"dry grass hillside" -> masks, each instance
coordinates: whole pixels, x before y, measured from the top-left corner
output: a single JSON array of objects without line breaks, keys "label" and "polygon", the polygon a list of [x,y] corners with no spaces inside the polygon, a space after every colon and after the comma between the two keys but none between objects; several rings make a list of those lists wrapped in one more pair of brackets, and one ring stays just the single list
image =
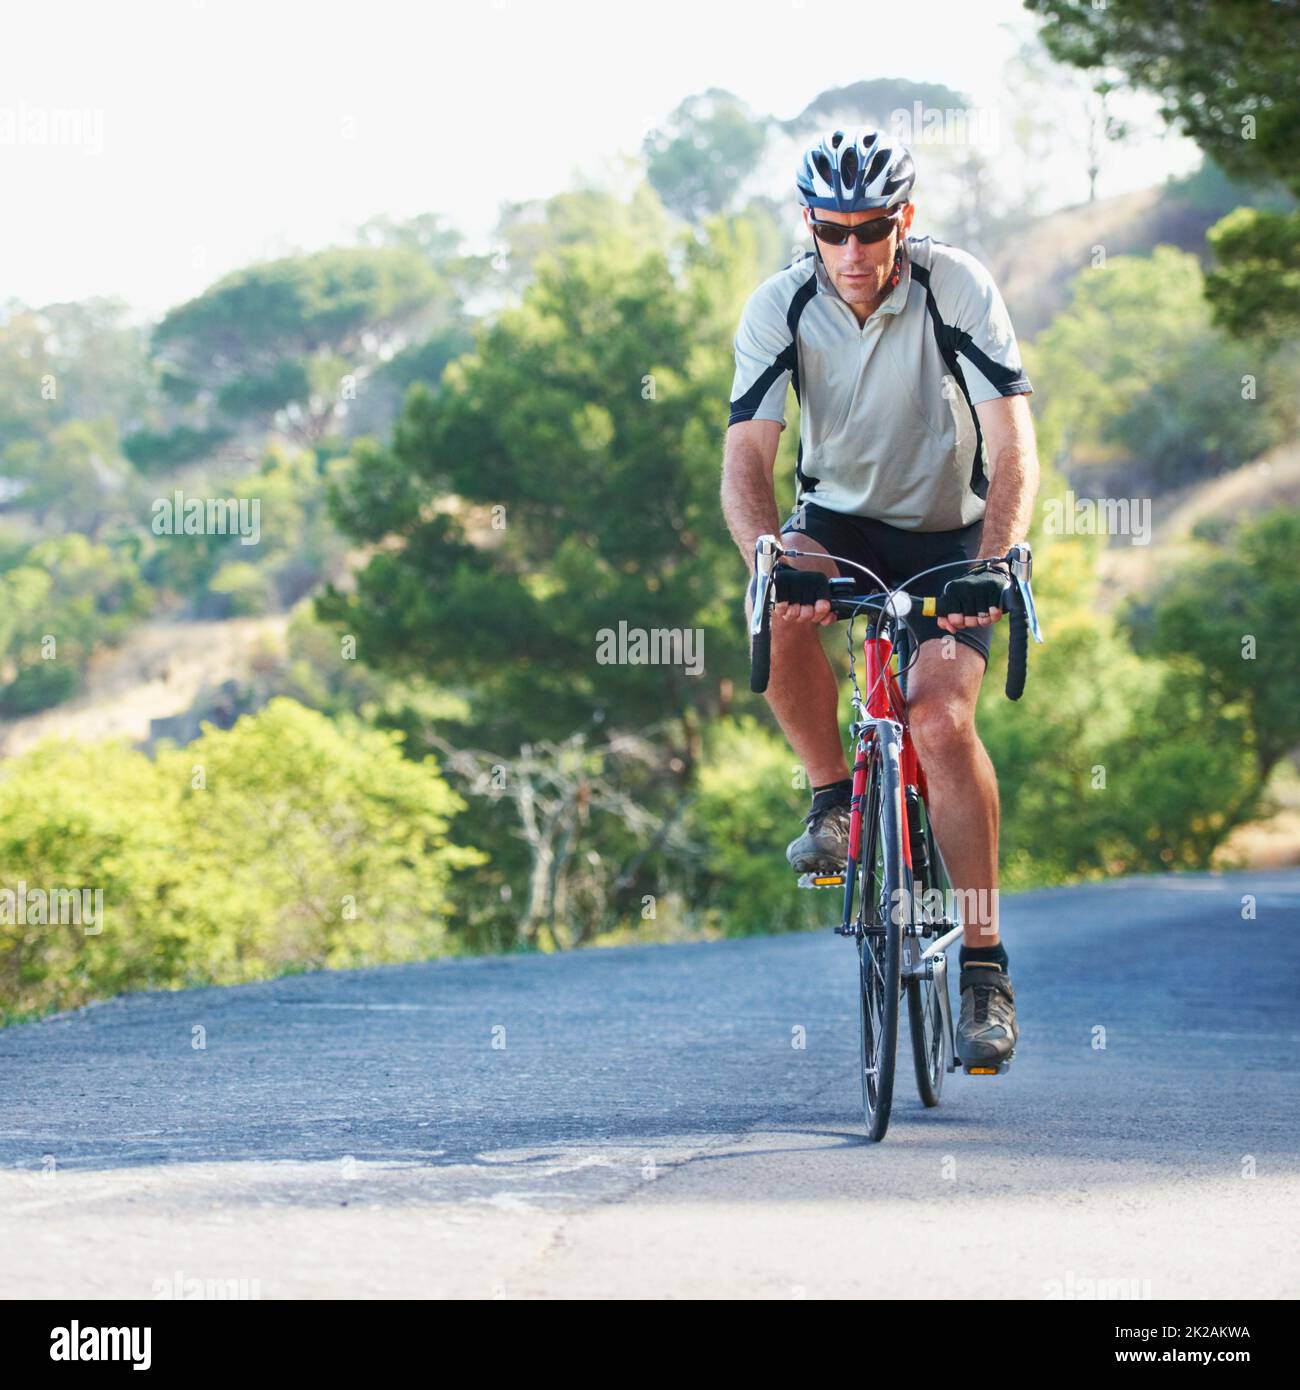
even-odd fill
[{"label": "dry grass hillside", "polygon": [[1101,556],[1100,567],[1113,599],[1148,589],[1158,576],[1182,559],[1193,542],[1194,529],[1204,521],[1227,527],[1280,506],[1300,508],[1300,442],[1292,441],[1275,449],[1259,459],[1223,475],[1153,498],[1151,544],[1141,546],[1117,539]]},{"label": "dry grass hillside", "polygon": [[140,744],[149,740],[154,722],[173,719],[197,707],[205,713],[220,703],[219,689],[229,681],[250,681],[259,662],[283,647],[289,619],[287,614],[219,621],[157,621],[145,623],[131,632],[120,646],[96,654],[85,673],[82,694],[55,708],[12,721],[0,721],[0,756],[15,757],[49,736],[86,742],[116,737]]},{"label": "dry grass hillside", "polygon": [[1204,232],[1221,216],[1222,209],[1207,211],[1166,188],[1158,187],[1061,210],[1012,232],[989,257],[989,267],[1008,304],[1020,336],[1032,340],[1068,302],[1070,281],[1078,272],[1095,264],[1100,250],[1106,257],[1149,252],[1154,245],[1168,244],[1205,258],[1207,251]]}]

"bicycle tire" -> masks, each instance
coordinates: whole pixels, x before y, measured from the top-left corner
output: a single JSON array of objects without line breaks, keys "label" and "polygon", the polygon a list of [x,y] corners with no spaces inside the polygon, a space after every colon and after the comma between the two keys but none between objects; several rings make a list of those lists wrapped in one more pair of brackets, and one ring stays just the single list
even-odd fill
[{"label": "bicycle tire", "polygon": [[903,855],[903,808],[898,727],[887,721],[879,721],[874,730],[872,756],[875,760],[874,803],[864,809],[864,825],[874,825],[875,833],[868,836],[859,868],[859,962],[860,1048],[864,1114],[868,1140],[878,1143],[886,1134],[892,1108],[899,1027],[902,937],[899,905],[910,900],[910,886]]},{"label": "bicycle tire", "polygon": [[[936,978],[928,980],[909,979],[906,983],[909,1027],[918,1093],[924,1106],[932,1108],[940,1103],[943,1081],[949,1058],[949,1048],[939,991],[948,989],[946,968]],[[927,813],[925,829],[929,881],[923,886],[918,885],[918,899],[924,905],[924,888],[939,888],[946,903],[949,899],[949,881],[933,837]]]}]

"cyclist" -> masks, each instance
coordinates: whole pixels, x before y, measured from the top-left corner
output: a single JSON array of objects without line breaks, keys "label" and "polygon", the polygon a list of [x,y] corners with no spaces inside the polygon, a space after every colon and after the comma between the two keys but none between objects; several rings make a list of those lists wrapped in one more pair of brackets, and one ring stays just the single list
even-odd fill
[{"label": "cyclist", "polygon": [[[830,132],[805,152],[795,183],[814,246],[757,287],[744,308],[734,345],[736,364],[723,464],[722,505],[731,534],[752,570],[756,537],[781,530],[791,546],[864,564],[891,586],[944,561],[998,557],[1026,535],[1039,475],[1026,378],[1006,306],[986,269],[968,253],[929,237],[912,237],[914,164],[907,150],[880,132],[863,128]],[[978,910],[967,913],[960,959],[961,1010],[957,1049],[963,1061],[1009,1062],[1018,1036],[1008,962],[996,916],[998,789],[992,765],[975,729],[975,709],[1004,578],[995,572],[940,573],[917,585],[918,596],[938,595],[938,618],[908,615],[920,647],[909,678],[909,726],[926,772],[934,831],[953,883]],[[828,559],[795,559],[777,571],[768,701],[814,789],[804,831],[786,851],[795,872],[841,870],[846,860],[851,782],[837,723],[838,685],[818,635],[832,621],[826,580],[840,569]],[[782,526],[776,506],[773,473],[790,382],[801,405],[796,507]]]}]

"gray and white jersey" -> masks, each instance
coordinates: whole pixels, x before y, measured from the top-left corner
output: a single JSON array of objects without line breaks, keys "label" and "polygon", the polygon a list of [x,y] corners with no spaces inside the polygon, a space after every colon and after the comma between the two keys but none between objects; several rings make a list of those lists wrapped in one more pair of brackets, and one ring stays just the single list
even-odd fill
[{"label": "gray and white jersey", "polygon": [[906,238],[900,282],[863,326],[839,294],[815,253],[807,252],[760,285],[746,303],[734,342],[736,363],[729,424],[758,418],[785,422],[786,387],[792,382],[801,406],[797,499],[915,531],[952,530],[983,517],[988,485],[975,403],[1031,391],[1005,305],[986,268],[966,252],[928,238]]}]

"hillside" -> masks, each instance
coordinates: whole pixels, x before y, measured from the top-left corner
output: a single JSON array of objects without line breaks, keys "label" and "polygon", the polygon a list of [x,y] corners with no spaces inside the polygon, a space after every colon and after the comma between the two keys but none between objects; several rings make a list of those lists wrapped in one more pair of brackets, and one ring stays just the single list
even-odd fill
[{"label": "hillside", "polygon": [[1198,527],[1225,529],[1279,506],[1300,508],[1300,443],[1293,442],[1273,450],[1260,459],[1225,474],[1158,497],[1152,513],[1151,544],[1142,546],[1116,542],[1103,553],[1099,568],[1115,601],[1146,589],[1175,563],[1188,545]]},{"label": "hillside", "polygon": [[989,265],[1010,309],[1020,337],[1031,340],[1068,302],[1070,282],[1076,273],[1096,263],[1097,257],[1148,253],[1156,244],[1170,244],[1206,260],[1205,231],[1236,203],[1236,196],[1208,198],[1189,196],[1186,183],[1174,183],[1061,210],[1013,229],[989,257]]}]

